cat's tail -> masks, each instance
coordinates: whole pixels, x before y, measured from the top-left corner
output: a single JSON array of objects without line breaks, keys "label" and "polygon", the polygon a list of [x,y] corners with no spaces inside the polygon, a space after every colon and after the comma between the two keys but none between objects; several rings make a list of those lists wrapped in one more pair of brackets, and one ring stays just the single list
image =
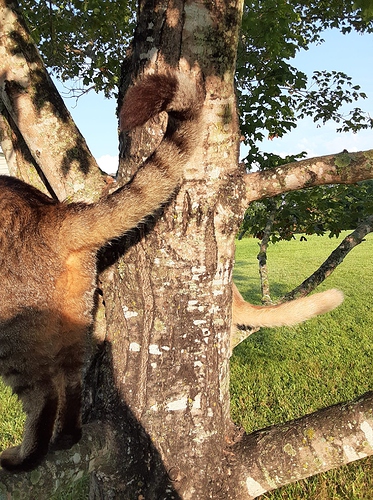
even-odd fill
[{"label": "cat's tail", "polygon": [[255,328],[260,327],[268,327],[291,326],[300,323],[318,315],[331,311],[342,303],[344,299],[344,295],[340,290],[332,289],[326,291],[273,306],[255,306],[245,301],[235,285],[233,283],[233,316],[232,320],[235,327],[243,326]]},{"label": "cat's tail", "polygon": [[181,72],[174,71],[163,74],[153,74],[145,77],[127,91],[120,113],[120,126],[122,131],[129,131],[144,124],[152,117],[163,111],[168,112],[168,122],[164,136],[158,147],[143,164],[130,182],[110,195],[103,198],[96,204],[77,207],[78,216],[82,230],[75,239],[77,244],[81,240],[81,246],[99,246],[135,227],[147,216],[151,214],[169,199],[182,177],[184,168],[194,151],[200,132],[200,118],[204,95],[203,86],[193,78]]}]

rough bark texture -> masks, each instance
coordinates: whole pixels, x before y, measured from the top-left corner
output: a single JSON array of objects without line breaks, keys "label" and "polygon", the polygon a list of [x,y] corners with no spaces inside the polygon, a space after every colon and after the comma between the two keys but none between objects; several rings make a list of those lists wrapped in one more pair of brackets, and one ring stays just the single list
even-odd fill
[{"label": "rough bark texture", "polygon": [[[96,326],[96,348],[87,372],[85,400],[85,438],[78,446],[62,454],[50,455],[42,466],[30,474],[1,477],[3,492],[16,498],[48,498],[67,479],[72,480],[86,471],[92,472],[90,499],[97,499],[235,499],[253,498],[253,484],[262,492],[278,484],[296,480],[304,470],[295,460],[301,443],[308,440],[324,462],[308,468],[309,475],[372,452],[371,396],[364,401],[364,408],[351,406],[351,411],[335,408],[282,427],[240,437],[235,446],[228,447],[234,434],[229,415],[229,339],[231,307],[230,287],[234,254],[234,236],[247,199],[251,200],[292,189],[330,182],[350,182],[352,176],[372,177],[372,152],[330,160],[327,170],[323,162],[315,169],[310,161],[308,171],[303,162],[271,173],[249,174],[245,185],[237,168],[239,138],[233,84],[234,65],[242,2],[164,1],[140,2],[138,26],[123,83],[127,84],[141,72],[178,65],[185,70],[204,74],[206,88],[205,117],[200,143],[186,173],[184,183],[171,203],[140,228],[100,255],[100,286],[102,297],[98,304]],[[0,130],[4,131],[3,138],[15,144],[18,131],[27,146],[21,146],[44,173],[52,189],[61,198],[81,191],[84,183],[84,198],[95,199],[103,181],[60,102],[22,23],[17,18],[13,4],[0,0],[0,22],[5,34],[0,41],[0,98],[6,109]],[[328,436],[335,436],[333,447],[337,443],[345,452],[328,461],[322,450]],[[275,482],[275,472],[269,475],[275,455],[280,468],[288,460],[293,469],[277,469],[282,481]],[[136,159],[130,158],[129,166],[120,173],[125,180],[135,168]],[[156,138],[150,149],[156,145],[162,127],[153,123],[150,131]],[[333,429],[333,417],[341,424]],[[83,155],[73,156],[80,147]],[[303,181],[296,175],[299,166]],[[299,463],[305,465],[303,453]]]},{"label": "rough bark texture", "polygon": [[[238,159],[238,127],[233,83],[234,63],[241,4],[224,2],[208,10],[204,2],[162,2],[140,3],[139,21],[132,48],[132,57],[125,66],[132,76],[123,77],[123,82],[128,83],[144,70],[161,70],[169,65],[204,76],[206,91],[204,122],[199,144],[185,174],[185,182],[160,218],[153,219],[133,235],[121,250],[126,256],[101,276],[107,322],[106,351],[96,394],[93,417],[107,410],[109,389],[114,388],[111,420],[123,430],[131,428],[129,452],[123,465],[124,484],[109,482],[101,473],[92,480],[105,499],[114,494],[122,498],[184,498],[237,498],[222,491],[225,468],[222,454],[232,427],[229,412],[229,357],[230,287],[234,255],[234,238],[239,222],[240,185],[234,175]],[[131,154],[129,170],[133,171],[133,159]],[[119,175],[127,177],[127,171]]]},{"label": "rough bark texture", "polygon": [[[49,185],[42,171],[32,157],[23,138],[15,124],[4,106],[3,105],[0,117],[0,144],[5,156],[9,170],[10,175],[20,178],[36,187],[46,194],[53,194],[53,190]],[[2,105],[0,100],[0,106]]]},{"label": "rough bark texture", "polygon": [[373,216],[369,216],[361,222],[355,230],[344,238],[343,240],[318,269],[309,277],[300,284],[300,285],[284,296],[283,301],[291,300],[300,297],[308,295],[312,291],[329,276],[344,259],[352,249],[361,243],[367,234],[373,231]]},{"label": "rough bark texture", "polygon": [[303,160],[273,169],[266,171],[256,172],[250,173],[245,176],[245,181],[247,188],[247,192],[246,197],[241,200],[245,208],[253,201],[278,195],[286,192],[314,186],[329,184],[352,184],[364,180],[373,178],[373,150],[354,153],[343,153]]}]

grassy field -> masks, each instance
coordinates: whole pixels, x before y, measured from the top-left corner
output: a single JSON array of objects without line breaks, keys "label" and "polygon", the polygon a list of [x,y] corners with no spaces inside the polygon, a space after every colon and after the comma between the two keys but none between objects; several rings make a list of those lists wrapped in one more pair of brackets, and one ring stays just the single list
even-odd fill
[{"label": "grassy field", "polygon": [[[363,243],[352,251],[318,291],[333,287],[341,289],[345,294],[345,302],[335,311],[293,328],[263,329],[253,335],[235,349],[231,363],[231,385],[232,415],[235,422],[243,426],[247,432],[292,419],[336,403],[353,399],[373,388],[373,372],[372,368],[373,352],[372,332],[373,270],[372,264],[373,248],[373,234],[369,234]],[[320,265],[341,240],[312,236],[303,241],[281,242],[268,248],[268,261],[272,298],[276,299],[300,283]],[[276,500],[293,499],[334,499],[368,500],[373,498],[373,459],[366,459],[357,463],[278,490],[261,498]],[[237,242],[235,276],[235,282],[246,299],[254,303],[260,303],[260,288],[256,255],[258,251],[257,240],[247,238]]]},{"label": "grassy field", "polygon": [[[231,362],[231,394],[233,419],[249,432],[269,425],[286,421],[335,403],[352,399],[373,388],[373,341],[371,305],[373,301],[373,233],[363,243],[353,250],[327,281],[319,290],[336,287],[344,291],[346,299],[343,305],[333,312],[294,328],[263,329],[255,333],[235,349]],[[373,498],[373,459],[366,459],[357,463],[280,489],[260,498],[275,500],[369,500]],[[278,298],[298,284],[321,264],[338,243],[336,239],[313,236],[305,242],[295,241],[278,243],[269,248],[268,261],[273,300]],[[258,250],[257,240],[247,238],[237,243],[235,275],[235,282],[246,299],[254,303],[260,303],[260,292],[256,254]],[[20,441],[23,425],[23,416],[19,402],[0,381],[0,449]],[[76,485],[70,491],[52,500],[83,500],[88,497],[84,485]]]}]

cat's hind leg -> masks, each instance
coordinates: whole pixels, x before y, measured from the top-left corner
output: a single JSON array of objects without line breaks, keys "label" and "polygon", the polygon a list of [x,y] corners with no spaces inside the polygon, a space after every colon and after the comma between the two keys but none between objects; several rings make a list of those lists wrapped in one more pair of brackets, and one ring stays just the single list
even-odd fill
[{"label": "cat's hind leg", "polygon": [[84,350],[83,346],[77,344],[73,346],[69,346],[68,351],[63,354],[60,366],[60,374],[62,378],[60,388],[61,392],[60,397],[60,403],[53,441],[51,448],[53,450],[67,449],[80,440],[82,433],[81,415],[82,397],[82,373]]},{"label": "cat's hind leg", "polygon": [[14,392],[18,395],[22,402],[26,415],[26,419],[23,440],[19,446],[12,447],[4,450],[0,456],[0,463],[2,467],[8,471],[17,472],[30,470],[38,466],[47,453],[49,445],[52,435],[58,407],[58,391],[52,380],[45,380],[38,383],[13,387]]}]

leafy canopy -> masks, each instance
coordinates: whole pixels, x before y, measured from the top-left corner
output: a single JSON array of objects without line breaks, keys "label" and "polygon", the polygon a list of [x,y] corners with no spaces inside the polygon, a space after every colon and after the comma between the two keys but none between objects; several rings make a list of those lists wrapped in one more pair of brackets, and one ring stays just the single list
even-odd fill
[{"label": "leafy canopy", "polygon": [[[245,0],[241,41],[238,57],[237,74],[242,122],[242,132],[251,147],[266,134],[280,136],[296,126],[296,119],[307,114],[314,116],[315,120],[342,119],[337,113],[338,105],[363,96],[346,75],[339,73],[331,74],[320,72],[309,86],[306,76],[291,65],[290,61],[299,50],[306,50],[311,43],[322,42],[322,32],[329,28],[335,28],[347,33],[354,29],[360,32],[372,32],[373,24],[369,16],[372,4],[371,0],[299,0]],[[136,0],[63,0],[59,1],[31,0],[19,0],[23,13],[46,64],[58,78],[64,81],[76,78],[82,89],[93,88],[109,96],[117,90],[121,65],[135,25]],[[347,127],[362,127],[368,124],[353,117]],[[325,92],[329,83],[334,89],[332,93]],[[248,158],[249,165],[255,155]]]},{"label": "leafy canopy", "polygon": [[[245,162],[247,168],[267,169],[293,161],[305,155],[300,151],[286,158],[261,151],[258,144],[266,136],[279,138],[295,127],[300,118],[311,116],[315,122],[322,123],[332,120],[339,124],[339,131],[356,131],[373,126],[373,120],[359,108],[352,108],[349,114],[343,115],[340,108],[367,96],[344,72],[317,70],[309,82],[305,74],[291,64],[298,50],[307,50],[311,43],[323,43],[322,34],[325,29],[335,28],[346,34],[353,30],[363,33],[373,31],[373,0],[245,0],[240,43],[237,62],[236,81],[238,92],[242,137],[250,149]],[[70,1],[20,0],[26,20],[47,65],[57,77],[64,81],[75,79],[84,91],[90,88],[109,96],[117,92],[121,64],[135,24],[135,0],[74,0]],[[278,208],[276,231],[273,240],[292,237],[293,229],[321,233],[329,229],[333,235],[353,223],[370,208],[367,200],[372,199],[371,183],[358,185],[358,191],[353,187],[327,187],[287,194],[276,201]],[[269,209],[267,200],[250,205],[246,215],[243,230],[258,233],[265,224]],[[337,200],[347,200],[337,207]]]},{"label": "leafy canopy", "polygon": [[77,0],[69,1],[21,0],[20,4],[27,23],[46,64],[55,76],[63,81],[74,79],[82,91],[92,88],[96,91],[103,91],[108,98],[117,89],[120,73],[120,65],[125,55],[124,51],[132,35],[134,24],[135,0]]},{"label": "leafy canopy", "polygon": [[316,71],[309,83],[307,76],[292,65],[291,61],[299,50],[307,50],[311,43],[323,43],[322,34],[325,29],[334,28],[346,33],[355,30],[362,33],[373,31],[373,24],[371,20],[363,18],[361,8],[350,0],[323,0],[319,1],[299,0],[245,0],[241,41],[239,51],[236,77],[239,94],[239,105],[241,116],[241,131],[249,150],[245,163],[248,169],[254,167],[262,169],[277,165],[280,159],[260,151],[258,143],[266,137],[281,137],[297,125],[297,120],[306,116],[312,116],[314,121],[324,123],[331,119],[340,124],[339,131],[356,131],[373,126],[373,120],[359,108],[352,109],[349,115],[345,116],[340,112],[342,105],[351,103],[367,96],[351,80],[344,72]]}]

